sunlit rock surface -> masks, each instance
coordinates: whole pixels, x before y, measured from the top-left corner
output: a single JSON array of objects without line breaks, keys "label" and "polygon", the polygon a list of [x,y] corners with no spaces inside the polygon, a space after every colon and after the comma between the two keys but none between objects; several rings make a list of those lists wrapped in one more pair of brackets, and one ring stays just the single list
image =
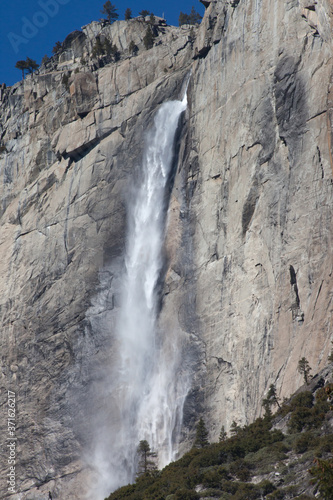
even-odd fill
[{"label": "sunlit rock surface", "polygon": [[[95,22],[68,38],[61,53],[36,75],[4,91],[0,109],[1,153],[0,305],[1,309],[1,402],[5,415],[0,421],[3,443],[7,439],[6,390],[17,392],[17,449],[16,480],[21,499],[44,499],[51,490],[53,498],[84,499],[97,473],[87,466],[94,433],[92,427],[106,424],[109,394],[100,394],[104,375],[112,363],[112,336],[117,314],[125,241],[125,207],[131,178],[140,162],[144,135],[160,103],[179,96],[185,75],[192,70],[188,93],[189,104],[178,139],[178,164],[171,195],[166,246],[167,265],[161,303],[160,328],[187,334],[193,386],[185,402],[182,451],[188,447],[198,416],[205,416],[212,440],[217,440],[222,423],[228,429],[233,419],[242,425],[260,414],[262,398],[271,383],[275,383],[280,396],[289,395],[303,382],[296,369],[298,360],[305,355],[314,373],[325,366],[330,349],[332,305],[332,99],[331,95],[332,13],[330,1],[205,1],[206,13],[199,29],[167,27],[157,19],[159,34],[152,49],[145,51],[142,42],[146,27],[143,21],[118,22],[109,27]],[[102,63],[90,58],[96,36],[111,36],[120,51],[120,61]],[[2,446],[0,494],[6,499],[7,450]],[[135,57],[128,52],[131,39],[140,49]]]}]

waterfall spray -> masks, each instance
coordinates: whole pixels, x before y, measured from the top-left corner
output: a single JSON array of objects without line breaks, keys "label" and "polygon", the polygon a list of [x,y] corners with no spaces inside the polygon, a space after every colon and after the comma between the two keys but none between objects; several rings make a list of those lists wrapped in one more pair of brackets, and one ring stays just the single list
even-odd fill
[{"label": "waterfall spray", "polygon": [[117,366],[113,366],[110,393],[113,403],[113,413],[108,432],[112,434],[112,449],[106,451],[103,446],[97,447],[95,458],[103,484],[97,489],[102,498],[116,488],[134,480],[136,471],[136,454],[139,441],[145,439],[158,454],[158,466],[163,467],[176,457],[178,436],[180,431],[183,407],[188,388],[186,374],[182,375],[179,342],[172,332],[160,332],[157,321],[158,311],[158,283],[163,265],[163,248],[166,220],[165,200],[172,167],[175,135],[180,116],[187,106],[186,89],[182,101],[170,101],[162,104],[155,116],[153,126],[146,136],[140,184],[136,186],[135,195],[128,205],[128,228],[122,296],[115,338],[115,347],[117,351]]}]

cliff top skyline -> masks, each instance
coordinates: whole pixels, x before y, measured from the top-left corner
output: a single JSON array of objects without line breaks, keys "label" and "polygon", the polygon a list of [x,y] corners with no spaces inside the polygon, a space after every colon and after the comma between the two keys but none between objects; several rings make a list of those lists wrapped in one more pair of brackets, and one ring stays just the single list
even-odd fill
[{"label": "cliff top skyline", "polygon": [[[24,60],[28,57],[40,64],[44,55],[52,56],[52,49],[57,41],[62,42],[68,34],[76,30],[80,30],[82,26],[106,17],[100,12],[103,8],[104,0],[92,3],[88,0],[18,0],[14,3],[7,3],[1,7],[0,28],[3,35],[0,54],[0,82],[10,86],[21,80],[21,72],[14,67],[18,60]],[[136,17],[140,11],[144,9],[152,12],[157,16],[165,18],[168,24],[178,26],[178,20],[180,12],[190,13],[192,6],[203,16],[205,7],[197,0],[184,0],[180,2],[173,0],[167,2],[146,0],[139,4],[133,0],[129,0],[125,3],[110,2],[115,5],[119,16],[117,20],[123,20],[126,8],[132,9],[132,16]]]}]

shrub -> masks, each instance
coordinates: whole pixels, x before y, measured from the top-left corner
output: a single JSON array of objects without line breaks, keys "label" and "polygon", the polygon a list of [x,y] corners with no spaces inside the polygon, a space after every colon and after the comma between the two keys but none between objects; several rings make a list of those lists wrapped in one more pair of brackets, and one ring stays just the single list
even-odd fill
[{"label": "shrub", "polygon": [[313,404],[313,394],[309,391],[305,391],[296,395],[292,400],[290,404],[291,410],[293,410],[297,408],[297,407],[301,407],[312,408]]},{"label": "shrub", "polygon": [[[210,489],[205,489],[205,490],[199,493],[200,498],[204,498],[206,499],[210,497],[217,498],[225,498],[225,494],[221,491],[222,490],[209,488]],[[228,497],[229,499],[229,496]]]},{"label": "shrub", "polygon": [[323,498],[329,500],[333,498],[333,460],[321,460],[317,458],[315,461],[316,465],[309,470],[310,474],[313,476],[312,484],[317,484],[319,491]]},{"label": "shrub", "polygon": [[333,391],[333,384],[327,384],[326,386],[321,388],[317,391],[315,396],[316,402],[321,401],[327,401],[332,399]]},{"label": "shrub", "polygon": [[294,446],[294,450],[297,454],[304,453],[308,450],[309,446],[310,448],[312,443],[313,446],[313,441],[314,435],[309,432],[305,432],[295,441]]},{"label": "shrub", "polygon": [[216,470],[216,468],[208,470],[209,471],[204,472],[202,477],[201,482],[205,487],[218,488],[219,488],[223,479],[229,479],[229,474],[227,470],[223,467],[218,467]]},{"label": "shrub", "polygon": [[257,489],[254,485],[250,484],[239,483],[236,491],[232,498],[234,500],[253,500],[260,499],[261,495]]},{"label": "shrub", "polygon": [[283,500],[285,498],[285,494],[283,490],[279,489],[277,489],[277,490],[273,492],[267,496],[267,500]]},{"label": "shrub", "polygon": [[268,480],[264,480],[257,486],[259,486],[262,494],[263,495],[265,496],[272,492],[276,490],[276,488],[274,484],[273,484]]},{"label": "shrub", "polygon": [[231,464],[230,468],[230,472],[236,476],[239,480],[244,482],[248,481],[250,477],[250,473],[248,464],[242,459],[237,460]]},{"label": "shrub", "polygon": [[311,410],[305,407],[301,407],[294,410],[292,414],[288,423],[288,430],[290,433],[297,432],[301,432],[306,425],[310,422],[312,415]]},{"label": "shrub", "polygon": [[208,467],[216,465],[220,465],[220,448],[217,444],[201,449],[199,453],[193,459],[190,463],[189,468],[199,467]]},{"label": "shrub", "polygon": [[181,489],[176,492],[175,497],[174,495],[175,500],[199,500],[200,498],[200,496],[193,490]]}]

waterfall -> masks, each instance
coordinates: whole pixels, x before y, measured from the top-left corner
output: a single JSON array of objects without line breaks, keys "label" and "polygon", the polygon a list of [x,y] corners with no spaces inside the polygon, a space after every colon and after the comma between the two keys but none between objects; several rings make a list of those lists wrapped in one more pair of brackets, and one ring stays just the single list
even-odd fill
[{"label": "waterfall", "polygon": [[188,383],[185,371],[182,367],[180,342],[175,333],[160,331],[158,324],[158,285],[163,265],[163,249],[166,221],[166,201],[173,159],[175,135],[180,116],[187,106],[186,90],[182,101],[170,101],[161,105],[155,116],[153,125],[146,135],[140,180],[136,185],[128,205],[128,222],[123,289],[115,336],[116,362],[112,369],[112,378],[109,392],[113,407],[112,418],[107,432],[111,433],[111,449],[106,450],[101,445],[95,452],[94,464],[98,464],[99,472],[103,485],[94,488],[94,496],[100,491],[101,499],[115,489],[134,480],[136,471],[137,449],[140,440],[147,440],[152,450],[158,452],[158,467],[163,467],[176,457],[184,401],[188,390]]}]

